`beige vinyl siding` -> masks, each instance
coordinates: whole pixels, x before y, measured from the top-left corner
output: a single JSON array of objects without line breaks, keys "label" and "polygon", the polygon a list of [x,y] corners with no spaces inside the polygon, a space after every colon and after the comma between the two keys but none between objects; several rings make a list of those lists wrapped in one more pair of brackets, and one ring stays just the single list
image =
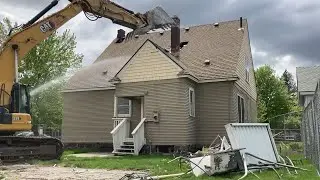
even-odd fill
[{"label": "beige vinyl siding", "polygon": [[257,122],[257,106],[256,101],[249,96],[240,86],[235,83],[233,87],[233,104],[232,102],[233,107],[231,107],[232,111],[232,119],[230,119],[234,122],[238,122],[238,95],[239,95],[244,98],[245,111],[244,115],[245,114],[244,118],[245,122]]},{"label": "beige vinyl siding", "polygon": [[110,134],[113,128],[113,123],[112,116],[113,118],[114,95],[114,90],[106,90],[102,91],[95,91],[73,92],[63,94],[64,98],[64,108],[62,128],[62,141],[65,143],[112,143],[112,137]]},{"label": "beige vinyl siding", "polygon": [[181,68],[177,65],[169,58],[166,56],[151,43],[152,42],[147,41],[141,48],[133,57],[120,72],[118,76],[121,80],[122,83],[133,82],[148,81],[157,80],[170,79],[177,78],[177,74],[180,72]]},{"label": "beige vinyl siding", "polygon": [[[236,83],[247,92],[250,97],[254,100],[258,99],[257,98],[256,86],[254,72],[253,60],[252,57],[250,44],[249,40],[247,27],[245,27],[242,46],[240,51],[238,64],[237,66],[236,73],[239,77],[240,78]],[[249,61],[250,68],[249,73],[249,81],[246,80],[246,68],[247,62],[245,61]]]},{"label": "beige vinyl siding", "polygon": [[216,82],[214,83],[208,83],[198,84],[196,90],[196,109],[197,127],[197,144],[205,145],[209,145],[214,139],[217,135],[221,136],[226,135],[225,129],[224,125],[230,122],[231,114],[230,108],[232,101],[232,96],[233,82]]},{"label": "beige vinyl siding", "polygon": [[154,81],[131,83],[121,83],[116,85],[116,96],[144,96],[144,103],[146,120],[148,121],[153,120],[153,111],[159,111],[159,122],[146,122],[145,126],[145,130],[147,142],[153,145],[187,145],[195,143],[195,128],[194,123],[189,116],[188,97],[189,86],[193,84],[188,79],[182,78],[184,79],[177,79]]}]

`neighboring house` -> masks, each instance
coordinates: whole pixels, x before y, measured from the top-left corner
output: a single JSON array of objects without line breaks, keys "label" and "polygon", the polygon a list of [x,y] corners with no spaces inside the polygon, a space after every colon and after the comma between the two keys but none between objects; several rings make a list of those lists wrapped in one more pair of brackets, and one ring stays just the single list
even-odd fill
[{"label": "neighboring house", "polygon": [[[114,152],[127,151],[137,154],[144,145],[152,150],[165,151],[176,149],[191,148],[196,146],[209,145],[217,135],[226,135],[224,125],[233,122],[255,122],[257,117],[257,98],[253,63],[250,45],[247,20],[237,20],[182,28],[175,26],[170,29],[133,37],[120,37],[124,30],[119,30],[117,38],[111,43],[92,65],[84,68],[75,74],[69,81],[64,93],[64,115],[62,131],[62,141],[67,144],[113,144]],[[133,150],[125,150],[131,147]],[[125,142],[128,146],[123,146]]]},{"label": "neighboring house", "polygon": [[298,88],[298,92],[299,104],[302,106],[306,107],[313,98],[314,93],[316,89],[317,83],[319,81],[320,77],[320,66],[315,66],[311,67],[297,67],[296,70],[297,84]]}]

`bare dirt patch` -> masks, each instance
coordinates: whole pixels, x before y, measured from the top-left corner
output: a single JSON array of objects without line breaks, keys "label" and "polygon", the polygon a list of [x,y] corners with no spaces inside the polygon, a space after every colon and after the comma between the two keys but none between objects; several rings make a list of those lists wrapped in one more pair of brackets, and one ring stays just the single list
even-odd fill
[{"label": "bare dirt patch", "polygon": [[13,180],[88,180],[86,179],[95,180],[118,180],[126,174],[134,173],[131,171],[114,170],[94,169],[74,168],[64,167],[60,167],[32,165],[12,165],[8,166],[0,166],[0,179]]}]

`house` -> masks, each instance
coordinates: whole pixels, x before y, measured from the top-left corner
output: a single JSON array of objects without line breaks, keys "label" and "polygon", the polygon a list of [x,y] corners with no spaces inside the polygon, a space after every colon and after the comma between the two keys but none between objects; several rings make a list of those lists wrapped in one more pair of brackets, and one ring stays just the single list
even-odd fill
[{"label": "house", "polygon": [[165,30],[150,32],[148,34],[131,37],[120,36],[124,31],[119,29],[117,38],[110,44],[91,66],[83,68],[70,79],[63,93],[64,97],[64,116],[62,128],[62,139],[65,144],[86,144],[113,145],[114,153],[129,152],[138,154],[142,147],[152,151],[167,151],[193,149],[205,145],[209,145],[217,135],[226,135],[224,125],[233,122],[255,122],[257,115],[257,98],[253,63],[250,44],[247,20],[243,19],[181,28],[179,19],[175,17],[177,25]]},{"label": "house", "polygon": [[317,83],[319,81],[320,77],[320,66],[314,66],[310,67],[297,67],[296,69],[296,73],[298,90],[298,94],[299,104],[304,107],[306,107],[313,98],[314,93],[316,89]]}]

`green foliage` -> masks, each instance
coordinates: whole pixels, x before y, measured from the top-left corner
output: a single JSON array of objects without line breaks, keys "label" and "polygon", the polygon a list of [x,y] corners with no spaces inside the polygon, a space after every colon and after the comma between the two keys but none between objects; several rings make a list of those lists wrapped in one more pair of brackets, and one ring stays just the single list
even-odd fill
[{"label": "green foliage", "polygon": [[272,128],[276,128],[281,127],[279,123],[271,118],[278,115],[290,112],[290,107],[289,96],[287,92],[286,87],[282,81],[275,74],[275,72],[268,64],[257,69],[255,73],[256,75],[256,79],[258,98],[258,117],[260,121],[264,121],[270,119],[270,124]]},{"label": "green foliage", "polygon": [[[44,124],[48,126],[57,127],[61,126],[63,109],[62,94],[60,93],[66,81],[65,76],[68,71],[79,68],[82,62],[83,55],[75,53],[76,43],[76,37],[68,29],[61,34],[56,32],[28,52],[19,65],[20,79],[21,83],[29,85],[32,89],[31,94],[31,108],[33,123],[35,125],[40,124]],[[10,28],[12,28],[12,24],[9,19],[5,18],[0,24],[0,39],[2,43],[5,40]]]},{"label": "green foliage", "polygon": [[290,72],[289,73],[286,69],[282,75],[281,80],[284,81],[284,82],[287,87],[289,93],[293,93],[297,91],[296,83],[294,81],[293,76]]}]

